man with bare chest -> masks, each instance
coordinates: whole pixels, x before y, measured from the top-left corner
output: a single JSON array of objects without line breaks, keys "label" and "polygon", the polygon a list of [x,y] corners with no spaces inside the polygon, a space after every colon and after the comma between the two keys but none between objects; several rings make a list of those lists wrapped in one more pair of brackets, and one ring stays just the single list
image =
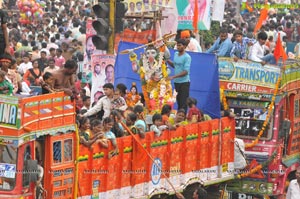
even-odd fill
[{"label": "man with bare chest", "polygon": [[63,90],[66,94],[71,96],[75,88],[75,77],[78,66],[76,62],[73,60],[69,60],[65,63],[64,67],[58,70],[53,72],[54,81],[53,82],[53,88],[56,89]]}]

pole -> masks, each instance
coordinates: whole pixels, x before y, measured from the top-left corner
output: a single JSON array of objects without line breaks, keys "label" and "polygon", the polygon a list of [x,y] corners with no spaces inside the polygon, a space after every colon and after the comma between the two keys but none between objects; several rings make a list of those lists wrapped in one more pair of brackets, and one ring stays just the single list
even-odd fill
[{"label": "pole", "polygon": [[240,27],[241,22],[240,18],[240,14],[241,10],[240,12],[241,4],[241,0],[237,0],[236,11],[237,12],[236,15],[237,22]]},{"label": "pole", "polygon": [[109,22],[111,30],[111,33],[109,37],[108,46],[108,54],[114,54],[114,45],[115,29],[115,15],[116,1],[114,0],[110,0],[110,5],[109,18]]}]

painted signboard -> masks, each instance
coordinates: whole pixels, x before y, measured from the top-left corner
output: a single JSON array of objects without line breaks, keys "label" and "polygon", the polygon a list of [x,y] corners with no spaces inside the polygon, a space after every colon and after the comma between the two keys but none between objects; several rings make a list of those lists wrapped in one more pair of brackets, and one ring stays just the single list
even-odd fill
[{"label": "painted signboard", "polygon": [[20,124],[20,120],[18,117],[18,98],[16,97],[9,96],[5,95],[1,95],[0,102],[0,127],[9,127],[18,128],[18,127]]},{"label": "painted signboard", "polygon": [[275,66],[270,65],[266,65],[262,66],[260,63],[241,60],[237,62],[232,61],[232,59],[220,58],[218,59],[219,65],[219,76],[221,89],[222,88],[226,90],[243,92],[264,93],[270,93],[275,87],[275,85],[280,75],[280,68]]}]

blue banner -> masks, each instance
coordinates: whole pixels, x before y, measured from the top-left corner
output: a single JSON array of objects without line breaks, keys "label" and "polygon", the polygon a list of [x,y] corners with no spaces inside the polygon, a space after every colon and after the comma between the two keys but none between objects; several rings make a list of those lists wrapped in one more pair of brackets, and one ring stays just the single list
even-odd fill
[{"label": "blue banner", "polygon": [[[217,60],[216,56],[212,54],[188,52],[192,58],[190,74],[191,83],[190,90],[190,96],[196,98],[198,102],[197,107],[201,109],[205,113],[209,115],[213,118],[220,118],[220,104],[219,81],[219,77]],[[128,54],[123,55],[118,53],[116,60],[115,69],[115,86],[119,83],[124,83],[129,90],[132,82],[136,82],[138,88],[138,92],[142,92],[141,87],[140,79],[138,74],[133,72],[129,58]],[[137,48],[140,44],[131,43],[127,42],[120,42],[118,52],[120,52],[123,50]],[[145,51],[143,48],[134,51],[138,56]],[[174,50],[170,48],[171,56],[171,60],[173,60]],[[174,73],[174,69],[170,67],[172,76]]]}]

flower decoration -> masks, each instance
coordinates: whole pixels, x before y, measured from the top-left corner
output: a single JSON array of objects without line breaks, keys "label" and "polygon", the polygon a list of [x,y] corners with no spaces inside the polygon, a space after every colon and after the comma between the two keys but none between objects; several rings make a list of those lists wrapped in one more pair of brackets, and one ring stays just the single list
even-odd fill
[{"label": "flower decoration", "polygon": [[252,141],[252,142],[245,145],[245,148],[250,148],[255,146],[258,142],[261,137],[266,129],[267,126],[269,122],[272,112],[273,108],[275,104],[276,95],[277,95],[281,80],[281,78],[279,77],[276,83],[274,93],[272,97],[271,102],[268,109],[268,113],[264,122],[261,129],[258,134],[255,140]]},{"label": "flower decoration", "polygon": [[239,179],[243,178],[248,177],[253,174],[258,172],[259,171],[263,168],[267,166],[274,160],[278,153],[278,150],[277,152],[279,145],[274,151],[268,160],[264,162],[261,164],[259,164],[255,167],[250,170],[249,170],[246,172],[244,172],[235,176],[237,177],[235,178]]}]

